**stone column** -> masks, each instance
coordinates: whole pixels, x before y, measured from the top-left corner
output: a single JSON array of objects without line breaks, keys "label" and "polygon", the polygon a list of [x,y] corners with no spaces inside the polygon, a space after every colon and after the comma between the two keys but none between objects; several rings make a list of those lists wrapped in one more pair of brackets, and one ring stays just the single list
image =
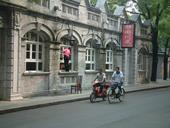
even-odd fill
[{"label": "stone column", "polygon": [[128,60],[129,64],[129,69],[128,67],[129,71],[128,80],[128,84],[133,84],[131,85],[135,84],[135,49],[133,48],[131,49],[129,49],[129,54],[128,52],[129,58],[129,62]]},{"label": "stone column", "polygon": [[[23,98],[21,95],[21,92],[19,84],[20,81],[19,76],[19,68],[20,62],[19,64],[20,57],[21,43],[20,30],[19,25],[20,17],[20,13],[15,11],[12,11],[11,14],[11,20],[12,18],[11,23],[12,21],[11,26],[12,26],[10,30],[9,29],[10,33],[10,38],[8,48],[8,52],[7,50],[8,56],[8,60],[9,58],[8,62],[10,63],[11,71],[10,76],[11,74],[11,95],[10,100],[19,100]],[[7,73],[8,75],[8,72]]]},{"label": "stone column", "polygon": [[129,69],[129,65],[128,60],[129,62],[128,55],[128,49],[125,49],[124,56],[124,63],[123,61],[124,65],[124,73],[125,77],[124,84],[127,85],[128,83],[128,78],[129,72],[128,67]]},{"label": "stone column", "polygon": [[13,91],[12,86],[13,88],[13,82],[14,66],[13,68],[14,63],[13,62],[14,58],[13,54],[14,50],[13,46],[14,46],[13,38],[14,34],[13,33],[13,29],[12,29],[13,27],[11,22],[13,21],[12,18],[12,14],[9,14],[9,12],[5,14],[8,16],[9,16],[9,21],[12,21],[10,22],[6,21],[5,24],[5,25],[9,27],[4,28],[4,32],[3,30],[4,36],[4,41],[2,46],[3,48],[2,66],[3,70],[2,85],[1,87],[2,91],[2,99],[5,100],[11,100],[11,96]]},{"label": "stone column", "polygon": [[103,70],[104,72],[105,70],[105,64],[106,56],[106,52],[104,48],[102,48],[100,49],[99,62],[99,68]]},{"label": "stone column", "polygon": [[135,84],[135,50],[133,49],[125,49],[125,58],[124,65],[125,69],[124,67],[125,71],[125,84],[131,85]]},{"label": "stone column", "polygon": [[11,30],[13,31],[12,34],[13,32],[12,37],[12,43],[8,45],[10,46],[8,47],[12,48],[8,50],[11,52],[11,64],[12,68],[11,66],[12,71],[11,73],[13,82],[12,83],[11,98],[11,100],[17,100],[22,99],[21,92],[20,84],[18,83],[20,83],[19,74],[19,68],[20,62],[19,64],[20,57],[20,53],[19,55],[21,48],[20,49],[21,43],[20,33],[19,30]]},{"label": "stone column", "polygon": [[3,30],[3,36],[4,34],[2,45],[3,52],[3,56],[1,58],[2,62],[1,65],[1,69],[4,69],[0,71],[2,72],[1,82],[0,89],[2,90],[1,93],[1,99],[6,100],[13,100],[22,99],[22,96],[20,95],[19,84],[19,62],[19,31],[16,27],[15,21],[17,21],[17,26],[19,21],[14,19],[19,17],[15,17],[15,11],[13,10],[9,10],[7,9],[3,10],[5,14],[4,15],[9,18],[6,19],[9,19],[4,22],[4,23],[6,27]]},{"label": "stone column", "polygon": [[80,75],[84,75],[85,66],[86,66],[85,62],[86,50],[86,46],[80,46],[79,44],[78,49],[78,74]]},{"label": "stone column", "polygon": [[8,45],[7,40],[7,34],[8,32],[6,28],[4,28],[0,30],[0,35],[1,33],[0,38],[1,38],[0,43],[0,99],[3,100],[9,100],[10,98],[10,90],[6,90],[11,87],[9,86],[11,85],[7,85],[7,77],[6,72],[8,72],[6,71],[11,72],[9,67],[8,69],[7,66],[7,43]]},{"label": "stone column", "polygon": [[85,71],[84,73],[86,65],[85,62],[86,50],[86,46],[79,45],[78,48],[78,75],[81,75],[82,77],[82,88],[84,89],[87,82],[86,80],[85,82]]},{"label": "stone column", "polygon": [[49,80],[49,91],[50,93],[54,93],[57,92],[58,86],[60,82],[59,79],[58,75],[60,64],[60,57],[59,59],[60,53],[59,44],[57,43],[52,43],[54,44],[50,44],[49,55],[49,73],[50,71]]},{"label": "stone column", "polygon": [[95,51],[95,55],[96,59],[95,62],[96,70],[99,70],[100,68],[100,52],[99,48],[96,48]]},{"label": "stone column", "polygon": [[135,48],[135,67],[134,65],[135,71],[135,83],[137,83],[138,79],[138,50],[139,49]]}]

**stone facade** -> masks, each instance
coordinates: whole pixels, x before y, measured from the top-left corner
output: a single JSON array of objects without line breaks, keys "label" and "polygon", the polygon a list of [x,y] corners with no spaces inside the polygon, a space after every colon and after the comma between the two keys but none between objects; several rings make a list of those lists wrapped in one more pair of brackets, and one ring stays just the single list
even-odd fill
[{"label": "stone facade", "polygon": [[[149,52],[145,50],[147,46],[150,42],[147,36],[143,36],[140,32],[142,26],[136,21],[136,34],[135,47],[131,49],[123,49],[120,47],[121,41],[121,25],[125,22],[135,22],[133,21],[128,21],[125,19],[114,15],[110,16],[105,11],[89,6],[88,0],[49,0],[47,5],[44,6],[24,0],[0,0],[0,15],[2,24],[0,30],[0,89],[0,99],[7,100],[19,99],[24,97],[51,93],[58,94],[65,92],[70,91],[70,85],[75,84],[77,76],[82,76],[82,88],[85,89],[91,88],[91,83],[95,77],[98,69],[102,68],[106,72],[108,81],[110,79],[115,66],[120,66],[121,70],[125,73],[125,84],[133,84],[150,78],[150,73],[151,67],[149,67],[150,60]],[[67,46],[71,47],[72,54],[70,62],[70,71],[66,73],[63,69],[63,59],[61,54],[62,48]],[[141,57],[146,60],[141,63],[143,67],[139,71],[139,53],[141,53]],[[111,59],[108,63],[111,67],[107,68],[106,63],[107,57]],[[110,47],[107,49],[112,43],[116,45],[116,47]],[[140,52],[140,48],[144,50]]]}]

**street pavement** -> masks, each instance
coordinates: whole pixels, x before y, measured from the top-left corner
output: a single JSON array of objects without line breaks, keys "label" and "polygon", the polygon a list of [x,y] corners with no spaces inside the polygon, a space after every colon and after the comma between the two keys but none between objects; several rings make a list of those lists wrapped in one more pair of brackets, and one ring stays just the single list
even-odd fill
[{"label": "street pavement", "polygon": [[[43,107],[51,105],[54,105],[66,103],[89,99],[90,93],[93,91],[91,90],[82,90],[82,93],[80,94],[68,94],[62,95],[44,96],[35,97],[23,98],[22,100],[10,101],[0,101],[0,114],[3,114],[13,112],[30,109],[36,108]],[[157,80],[157,82],[151,82],[147,84],[143,84],[127,85],[124,87],[126,92],[129,93],[139,91],[149,90],[153,89],[164,88],[170,87],[170,79],[166,80]]]}]

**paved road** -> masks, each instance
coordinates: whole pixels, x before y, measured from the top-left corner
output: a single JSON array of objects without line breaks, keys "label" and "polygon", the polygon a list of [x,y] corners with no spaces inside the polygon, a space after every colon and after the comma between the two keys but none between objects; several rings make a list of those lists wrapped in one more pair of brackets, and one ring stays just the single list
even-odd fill
[{"label": "paved road", "polygon": [[4,115],[0,115],[0,128],[170,128],[170,88],[165,88],[163,89],[154,90],[131,93],[127,94],[124,102],[114,104],[110,104],[106,101],[99,102],[92,104],[88,101],[75,102],[71,103],[64,104],[35,109],[6,114]]}]

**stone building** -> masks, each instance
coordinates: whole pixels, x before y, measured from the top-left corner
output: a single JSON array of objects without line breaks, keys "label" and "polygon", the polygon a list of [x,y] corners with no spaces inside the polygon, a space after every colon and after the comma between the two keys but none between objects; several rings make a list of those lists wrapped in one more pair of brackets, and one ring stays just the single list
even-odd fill
[{"label": "stone building", "polygon": [[[36,95],[53,93],[58,94],[64,91],[70,91],[70,86],[76,83],[77,76],[82,76],[82,88],[87,89],[91,87],[91,83],[95,77],[98,69],[102,68],[106,72],[108,81],[110,79],[115,66],[119,66],[125,74],[125,84],[133,84],[139,82],[144,82],[146,79],[149,80],[151,67],[150,66],[150,61],[149,46],[150,42],[147,31],[149,29],[141,23],[139,19],[126,20],[126,15],[118,10],[118,12],[114,14],[109,13],[109,12],[105,6],[99,8],[91,6],[88,0],[40,0],[38,3],[30,2],[32,0],[0,0],[0,75],[0,100],[9,100],[20,99],[24,97]],[[136,23],[136,30],[135,47],[130,49],[121,49],[121,39],[122,23]],[[62,50],[66,47],[71,47],[70,71],[68,73],[64,70]]]}]

